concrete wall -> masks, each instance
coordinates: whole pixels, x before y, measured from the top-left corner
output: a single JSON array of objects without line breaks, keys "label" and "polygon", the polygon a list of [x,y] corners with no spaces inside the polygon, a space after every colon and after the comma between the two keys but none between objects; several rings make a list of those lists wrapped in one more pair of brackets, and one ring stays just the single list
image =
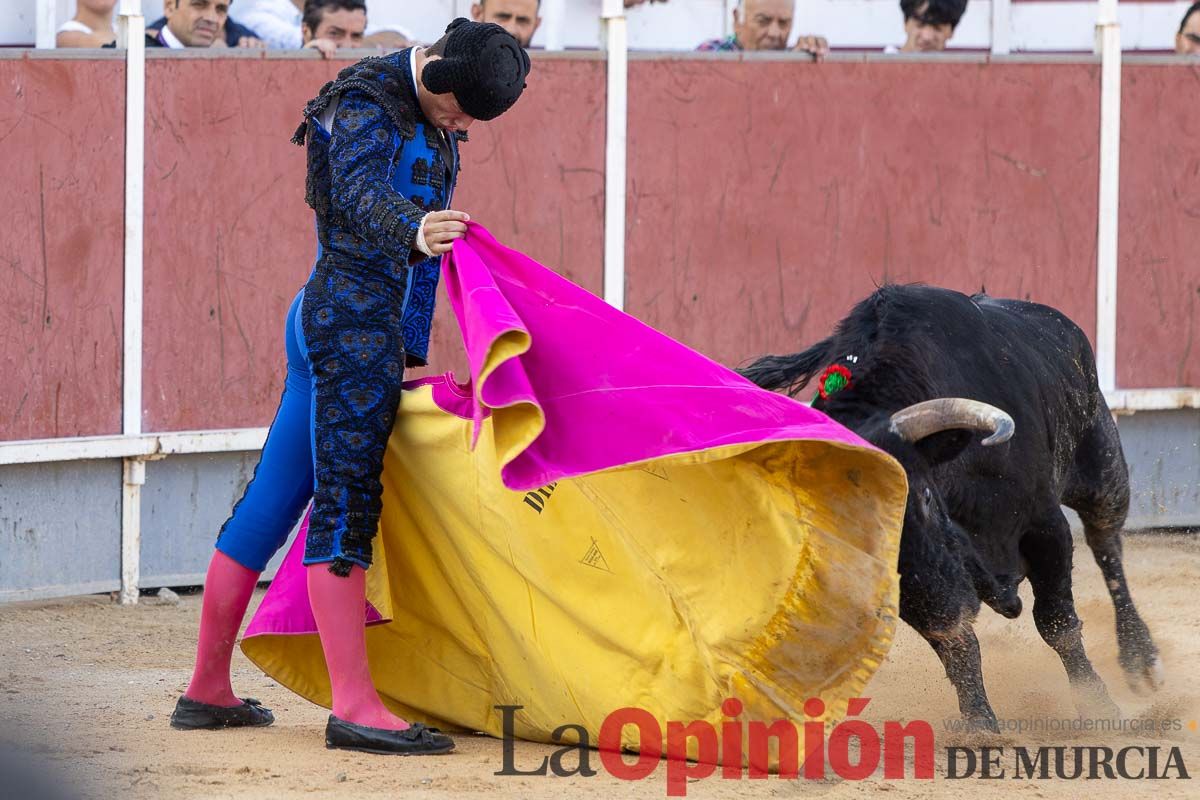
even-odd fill
[{"label": "concrete wall", "polygon": [[0,601],[112,591],[120,587],[120,548],[122,466],[119,460],[57,464],[0,466]]},{"label": "concrete wall", "polygon": [[1200,528],[1200,410],[1168,412],[1143,412],[1119,419],[1119,427],[1131,477],[1131,505],[1127,527],[1136,529],[1175,526]]},{"label": "concrete wall", "polygon": [[[122,464],[118,459],[61,463],[0,466],[0,602],[113,591],[120,588]],[[180,455],[148,463],[142,497],[141,587],[201,585],[217,534],[251,477],[258,460],[257,452],[213,455]],[[286,548],[269,565],[264,577],[272,577]]]},{"label": "concrete wall", "polygon": [[[202,583],[217,535],[253,474],[258,460],[258,453],[191,455],[176,456],[147,464],[147,480],[142,490],[141,587],[146,587],[194,585]],[[272,576],[286,550],[281,550],[267,567],[266,576]]]}]

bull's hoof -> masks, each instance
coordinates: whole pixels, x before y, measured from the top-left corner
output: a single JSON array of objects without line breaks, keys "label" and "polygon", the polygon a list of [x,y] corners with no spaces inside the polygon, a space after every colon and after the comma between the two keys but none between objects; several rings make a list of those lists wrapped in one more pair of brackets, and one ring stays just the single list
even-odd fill
[{"label": "bull's hoof", "polygon": [[1073,688],[1074,697],[1077,710],[1081,717],[1096,719],[1106,719],[1115,720],[1123,718],[1121,710],[1111,698],[1103,682],[1098,680],[1077,683]]},{"label": "bull's hoof", "polygon": [[1127,684],[1135,694],[1144,695],[1158,690],[1163,686],[1165,677],[1163,665],[1157,649],[1146,626],[1139,618],[1127,626],[1118,626],[1119,661],[1125,674]]},{"label": "bull's hoof", "polygon": [[987,717],[971,717],[965,718],[965,731],[971,734],[999,734],[1000,731],[997,719],[993,716]]},{"label": "bull's hoof", "polygon": [[981,707],[969,708],[960,708],[963,718],[965,732],[972,734],[998,734],[1000,731],[997,719],[990,706],[985,705]]},{"label": "bull's hoof", "polygon": [[1135,694],[1144,696],[1157,691],[1165,684],[1165,671],[1161,660],[1157,653],[1151,653],[1148,657],[1140,658],[1134,663],[1127,666],[1122,658],[1122,664],[1125,674],[1127,685]]}]

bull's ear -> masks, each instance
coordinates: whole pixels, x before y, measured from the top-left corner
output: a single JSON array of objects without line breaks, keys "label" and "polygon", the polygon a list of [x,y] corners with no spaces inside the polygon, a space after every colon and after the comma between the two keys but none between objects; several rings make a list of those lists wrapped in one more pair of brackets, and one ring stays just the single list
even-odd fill
[{"label": "bull's ear", "polygon": [[973,437],[973,431],[958,429],[952,429],[934,433],[914,443],[914,447],[921,456],[932,466],[943,464],[957,458],[970,443]]}]

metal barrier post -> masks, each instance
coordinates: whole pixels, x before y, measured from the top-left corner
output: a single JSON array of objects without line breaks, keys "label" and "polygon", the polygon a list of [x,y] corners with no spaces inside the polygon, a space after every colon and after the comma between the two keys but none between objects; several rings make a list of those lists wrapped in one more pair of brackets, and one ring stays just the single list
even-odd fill
[{"label": "metal barrier post", "polygon": [[1121,108],[1121,59],[1120,28],[1117,16],[1117,0],[1098,0],[1097,44],[1102,58],[1101,75],[1099,191],[1097,237],[1097,302],[1096,351],[1099,382],[1102,391],[1109,393],[1116,389],[1116,353],[1120,140]]},{"label": "metal barrier post", "polygon": [[605,237],[603,291],[604,299],[619,310],[624,309],[625,279],[626,193],[628,58],[627,23],[622,0],[603,0],[602,19],[607,51],[607,117],[605,171]]},{"label": "metal barrier post", "polygon": [[[142,430],[143,260],[145,123],[145,21],[137,0],[121,0],[118,44],[126,49],[126,75],[124,255],[123,353],[122,368],[123,396],[122,432],[124,436],[141,436]],[[136,458],[124,458],[122,512],[122,576],[120,602],[124,605],[137,604],[140,567],[140,514],[141,488],[145,480],[145,462]]]}]

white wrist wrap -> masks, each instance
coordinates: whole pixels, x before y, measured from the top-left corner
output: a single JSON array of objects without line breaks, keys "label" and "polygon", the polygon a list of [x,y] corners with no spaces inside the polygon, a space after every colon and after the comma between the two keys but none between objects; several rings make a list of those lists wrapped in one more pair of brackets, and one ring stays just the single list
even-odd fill
[{"label": "white wrist wrap", "polygon": [[416,246],[424,255],[432,257],[434,254],[429,248],[425,239],[425,221],[428,217],[428,213],[421,221],[416,239]]}]

